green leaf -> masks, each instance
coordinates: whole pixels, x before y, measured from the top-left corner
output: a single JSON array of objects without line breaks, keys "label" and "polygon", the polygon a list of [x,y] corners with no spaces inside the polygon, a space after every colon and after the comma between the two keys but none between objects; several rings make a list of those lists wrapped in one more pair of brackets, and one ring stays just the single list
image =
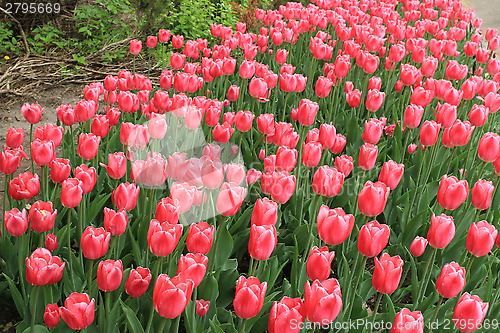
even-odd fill
[{"label": "green leaf", "polygon": [[231,235],[225,226],[221,226],[220,229],[221,229],[216,240],[217,244],[216,253],[216,267],[222,266],[227,261],[230,256],[232,252],[233,246],[233,239]]},{"label": "green leaf", "polygon": [[18,311],[21,317],[25,317],[25,311],[26,303],[20,293],[13,280],[8,276],[4,273],[2,273],[3,275],[6,279],[9,285],[10,292],[15,304]]},{"label": "green leaf", "polygon": [[125,315],[128,326],[132,333],[144,333],[144,330],[134,311],[120,300],[120,304]]},{"label": "green leaf", "polygon": [[23,333],[49,333],[49,331],[45,326],[39,325],[34,325],[33,329],[30,327],[24,330]]}]

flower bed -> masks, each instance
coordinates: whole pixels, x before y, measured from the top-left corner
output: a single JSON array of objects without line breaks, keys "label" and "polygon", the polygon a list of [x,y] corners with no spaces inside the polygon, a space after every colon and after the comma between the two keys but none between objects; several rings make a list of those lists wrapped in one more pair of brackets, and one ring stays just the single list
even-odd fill
[{"label": "flower bed", "polygon": [[[448,330],[494,332],[499,328],[499,211],[500,139],[496,114],[500,106],[500,61],[493,56],[500,42],[496,29],[481,34],[481,21],[458,1],[349,1],[331,0],[305,6],[291,2],[275,11],[256,10],[259,32],[247,32],[244,23],[232,28],[214,24],[210,33],[221,41],[212,47],[204,40],[185,40],[164,30],[144,41],[132,40],[129,51],[140,61],[146,61],[149,48],[163,48],[171,66],[155,78],[125,70],[85,87],[82,102],[57,107],[58,124],[37,125],[44,111],[39,104],[24,104],[21,112],[32,126],[29,135],[20,129],[9,128],[0,166],[6,178],[1,244],[2,270],[11,297],[23,321],[17,325],[21,332],[64,332],[70,329],[91,332],[235,332],[293,332],[325,329],[336,331],[444,332]],[[25,153],[21,145],[28,140],[31,159],[29,171],[17,172]]]}]

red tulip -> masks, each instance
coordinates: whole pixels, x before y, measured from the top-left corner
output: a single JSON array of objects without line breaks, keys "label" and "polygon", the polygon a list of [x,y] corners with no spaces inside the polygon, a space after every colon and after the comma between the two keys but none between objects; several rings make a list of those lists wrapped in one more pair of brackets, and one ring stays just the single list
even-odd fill
[{"label": "red tulip", "polygon": [[105,255],[109,249],[109,245],[111,234],[103,228],[95,228],[90,226],[86,228],[81,237],[80,244],[84,257],[90,259],[97,259]]},{"label": "red tulip", "polygon": [[44,248],[37,248],[29,257],[25,259],[26,269],[26,279],[28,283],[38,286],[47,285],[56,283],[60,281],[66,264],[62,262],[59,257],[51,255],[50,251]]},{"label": "red tulip", "polygon": [[425,121],[421,127],[420,132],[420,141],[422,145],[426,147],[434,145],[437,141],[440,128],[440,125],[434,121]]},{"label": "red tulip", "polygon": [[402,274],[402,268],[404,264],[403,260],[398,256],[391,257],[388,253],[383,253],[380,258],[375,258],[374,261],[375,266],[372,279],[372,284],[375,289],[380,293],[389,294],[394,292],[397,288],[399,284]]},{"label": "red tulip", "polygon": [[237,184],[233,183],[224,182],[220,189],[216,202],[216,206],[217,210],[221,215],[226,216],[232,216],[236,214],[239,210],[245,198],[247,193],[246,188],[238,186]]},{"label": "red tulip", "polygon": [[318,168],[314,174],[312,182],[312,187],[313,191],[320,195],[328,197],[333,197],[339,194],[342,189],[345,177],[343,173],[339,172],[336,168],[332,168],[325,165]]},{"label": "red tulip", "polygon": [[389,225],[381,224],[376,221],[371,221],[363,226],[360,230],[358,237],[358,251],[363,255],[367,257],[376,257],[386,246],[389,240],[390,232]]},{"label": "red tulip", "polygon": [[468,121],[463,122],[458,119],[450,128],[450,139],[451,143],[455,146],[465,146],[469,141],[473,132],[474,128]]},{"label": "red tulip", "polygon": [[479,143],[478,148],[478,156],[482,161],[487,162],[493,162],[500,157],[500,136],[496,133],[488,132],[483,135]]},{"label": "red tulip", "polygon": [[108,135],[110,128],[110,122],[106,115],[95,115],[93,119],[91,125],[91,133],[102,138],[106,137]]},{"label": "red tulip", "polygon": [[235,124],[237,129],[242,132],[248,132],[252,127],[252,123],[255,116],[252,112],[248,111],[238,111],[235,116]]},{"label": "red tulip", "polygon": [[230,101],[234,101],[238,100],[240,93],[240,87],[236,85],[231,85],[228,90],[227,93],[227,97]]},{"label": "red tulip", "polygon": [[412,104],[411,104],[406,107],[404,115],[404,125],[409,128],[417,128],[420,124],[424,111],[424,107]]},{"label": "red tulip", "polygon": [[248,251],[251,257],[258,260],[267,260],[271,254],[274,250],[277,244],[277,233],[276,229],[274,225],[260,225],[252,224],[250,228],[250,236],[248,244]]},{"label": "red tulip", "polygon": [[375,216],[380,215],[383,211],[386,205],[390,189],[385,183],[379,181],[374,183],[370,181],[365,183],[363,188],[358,195],[358,208],[363,215],[370,216]]},{"label": "red tulip", "polygon": [[161,256],[165,257],[172,253],[175,249],[180,239],[183,230],[183,226],[179,224],[171,224],[167,222],[159,222],[158,220],[152,219],[150,223],[147,236],[148,246],[151,252],[157,256]]},{"label": "red tulip", "polygon": [[179,215],[180,214],[179,210],[180,210],[178,201],[172,198],[168,197],[160,200],[156,207],[156,212],[155,217],[158,221],[163,222],[167,222],[171,224],[175,224],[178,223]]},{"label": "red tulip", "polygon": [[66,104],[62,104],[64,105],[59,106],[56,110],[57,119],[62,123],[67,126],[70,126],[76,123],[76,115],[71,105]]},{"label": "red tulip", "polygon": [[317,226],[320,239],[328,245],[338,245],[345,241],[351,233],[354,225],[354,216],[351,214],[346,214],[342,208],[329,209],[326,205],[322,205],[319,210],[317,218]]},{"label": "red tulip", "polygon": [[68,159],[56,158],[49,163],[50,173],[51,180],[55,183],[61,183],[65,180],[69,178],[71,171],[70,161]]},{"label": "red tulip", "polygon": [[436,216],[433,214],[431,217],[431,223],[430,227],[428,231],[427,237],[429,245],[437,249],[442,249],[446,247],[450,243],[453,238],[455,234],[455,226],[453,217],[443,214]]},{"label": "red tulip", "polygon": [[52,303],[54,304],[47,304],[44,311],[44,315],[43,316],[45,325],[50,328],[55,327],[59,324],[60,320],[59,305],[58,307],[57,303]]},{"label": "red tulip", "polygon": [[328,279],[323,281],[315,280],[311,285],[309,281],[306,281],[304,288],[304,301],[302,311],[307,319],[307,320],[313,323],[320,323],[322,326],[332,322],[338,315],[342,307],[342,298],[340,286],[336,279]]},{"label": "red tulip", "polygon": [[130,41],[130,46],[129,51],[130,53],[135,55],[139,54],[142,48],[142,42],[138,40],[135,39]]},{"label": "red tulip", "polygon": [[402,310],[397,313],[392,326],[390,333],[424,333],[424,317],[420,311],[411,311],[407,308],[403,308]]},{"label": "red tulip", "polygon": [[262,134],[269,134],[271,135],[275,133],[275,127],[274,114],[268,114],[270,113],[266,114],[261,114],[261,115],[257,117],[256,121],[258,129]]},{"label": "red tulip", "polygon": [[158,37],[159,41],[163,43],[168,42],[171,36],[171,34],[169,30],[161,29],[158,32]]},{"label": "red tulip", "polygon": [[479,179],[475,184],[471,191],[472,201],[472,205],[476,208],[482,210],[486,210],[491,206],[493,194],[495,190],[492,182],[481,179]]},{"label": "red tulip", "polygon": [[390,190],[394,190],[398,185],[403,175],[404,171],[404,164],[398,164],[391,160],[384,163],[378,178],[378,181],[385,183],[390,189]]},{"label": "red tulip", "polygon": [[25,154],[22,150],[19,152],[7,148],[0,152],[0,172],[1,172],[7,175],[10,175],[15,173],[19,167],[21,163],[22,154]]},{"label": "red tulip", "polygon": [[44,110],[39,104],[23,104],[21,108],[21,112],[24,118],[31,124],[37,124],[40,120],[42,116],[42,114]]},{"label": "red tulip", "polygon": [[357,89],[355,89],[346,93],[346,100],[348,104],[351,108],[354,108],[359,106],[361,101],[361,91]]},{"label": "red tulip", "polygon": [[212,134],[214,140],[219,143],[227,143],[231,137],[234,133],[234,129],[229,123],[225,122],[222,124],[217,124],[214,128]]},{"label": "red tulip", "polygon": [[186,247],[189,252],[196,253],[207,254],[210,250],[212,246],[214,233],[214,227],[205,222],[200,222],[198,223],[194,223],[190,225],[186,241]]},{"label": "red tulip", "polygon": [[275,164],[276,168],[278,171],[282,171],[291,172],[294,168],[296,164],[298,155],[298,153],[296,149],[289,149],[288,147],[284,146],[280,146],[277,151],[276,154],[276,159]]},{"label": "red tulip", "polygon": [[253,97],[262,102],[266,101],[269,95],[269,88],[265,80],[261,78],[253,77],[250,82],[248,88],[248,93]]},{"label": "red tulip", "polygon": [[309,279],[314,281],[315,280],[323,281],[327,279],[330,275],[331,268],[331,264],[333,260],[335,255],[334,251],[329,252],[327,246],[319,248],[314,246],[311,251],[308,257],[306,264],[306,273]]},{"label": "red tulip", "polygon": [[83,191],[83,195],[91,192],[95,186],[95,185],[97,181],[97,176],[95,168],[94,168],[83,164],[75,168],[74,174],[75,178],[80,180],[81,182],[81,187]]},{"label": "red tulip", "polygon": [[183,276],[187,279],[191,279],[194,283],[194,289],[200,284],[204,277],[207,269],[208,263],[208,258],[204,254],[198,253],[189,253],[185,255],[181,255],[178,262],[178,266],[176,276]]},{"label": "red tulip", "polygon": [[268,329],[269,333],[296,333],[300,332],[300,323],[302,323],[304,319],[302,312],[303,303],[301,298],[290,298],[285,296],[278,302],[273,302],[268,321]]},{"label": "red tulip", "polygon": [[107,171],[109,176],[114,179],[119,179],[126,175],[127,160],[123,152],[116,152],[118,153],[108,154],[108,166],[100,162],[100,166],[105,167]]},{"label": "red tulip", "polygon": [[134,209],[137,203],[138,198],[140,190],[135,184],[126,182],[128,183],[121,183],[112,193],[111,197],[112,201],[118,209],[123,209],[127,211]]},{"label": "red tulip", "polygon": [[17,148],[21,146],[23,142],[25,134],[24,130],[22,128],[16,129],[12,127],[9,127],[6,137],[5,142],[7,146],[13,149]]},{"label": "red tulip", "polygon": [[158,37],[154,36],[148,36],[146,42],[146,46],[149,48],[155,48],[158,42]]},{"label": "red tulip", "polygon": [[99,147],[100,141],[100,137],[97,136],[91,133],[85,134],[87,133],[83,133],[79,135],[78,148],[78,152],[79,156],[86,160],[92,160],[97,154]]},{"label": "red tulip", "polygon": [[368,121],[364,121],[364,130],[362,136],[362,138],[363,142],[371,144],[376,145],[379,141],[383,132],[384,127],[381,121],[377,119],[373,118]]},{"label": "red tulip", "polygon": [[466,180],[459,180],[453,176],[449,177],[446,175],[444,175],[439,183],[439,187],[437,195],[437,200],[440,206],[446,209],[453,210],[458,208],[466,199],[469,193],[468,184]]},{"label": "red tulip", "polygon": [[62,182],[61,193],[60,198],[61,202],[64,207],[73,208],[79,205],[82,199],[83,195],[82,183],[79,179],[75,178],[68,178]]},{"label": "red tulip", "polygon": [[197,315],[201,317],[202,317],[206,315],[210,307],[210,301],[206,301],[202,299],[198,300],[196,300],[195,310]]},{"label": "red tulip", "polygon": [[385,97],[385,93],[375,89],[372,89],[368,91],[368,93],[365,106],[368,111],[374,112],[380,109],[384,101]]},{"label": "red tulip", "polygon": [[319,107],[318,103],[311,101],[307,99],[303,99],[299,102],[298,111],[298,119],[297,119],[301,125],[305,126],[309,126],[313,124],[315,120],[316,115],[319,109]]},{"label": "red tulip", "polygon": [[428,243],[427,239],[423,237],[417,236],[413,241],[410,246],[410,252],[414,257],[418,257],[422,255],[424,253]]},{"label": "red tulip", "polygon": [[21,211],[17,208],[12,209],[4,212],[4,225],[7,232],[13,236],[19,236],[25,233],[28,227],[28,220],[26,212],[26,208]]},{"label": "red tulip", "polygon": [[122,209],[115,211],[106,207],[104,209],[104,226],[105,230],[109,232],[113,236],[117,236],[122,235],[125,231],[128,224],[128,217],[126,211]]},{"label": "red tulip", "polygon": [[444,265],[439,276],[436,281],[436,289],[441,296],[445,298],[453,298],[459,294],[465,286],[466,282],[466,273],[465,268],[461,266],[455,262],[451,262]]},{"label": "red tulip", "polygon": [[278,204],[275,202],[267,198],[263,198],[261,199],[257,199],[254,206],[252,213],[251,220],[251,224],[260,226],[265,225],[275,225],[277,221],[278,215]]},{"label": "red tulip", "polygon": [[60,314],[62,318],[71,329],[76,330],[80,330],[85,328],[91,325],[94,320],[95,312],[95,301],[93,298],[91,301],[89,295],[82,293],[73,293],[68,296],[64,303],[64,306],[59,309]]},{"label": "red tulip", "polygon": [[165,274],[160,274],[156,281],[153,293],[153,302],[155,310],[163,317],[172,319],[178,317],[185,309],[191,297],[194,286],[194,282],[190,279],[186,279],[185,277],[176,276],[172,278]]},{"label": "red tulip", "polygon": [[333,124],[325,124],[325,123],[320,125],[319,132],[319,136],[318,140],[321,144],[324,150],[325,149],[330,149],[335,146],[336,138],[336,129]]},{"label": "red tulip", "polygon": [[255,277],[251,277],[247,278],[240,276],[237,282],[235,297],[233,303],[234,310],[237,316],[244,319],[248,319],[256,316],[261,311],[267,289],[267,282],[260,283],[259,279]]},{"label": "red tulip", "polygon": [[39,178],[37,174],[34,175],[30,172],[25,172],[20,174],[16,177],[9,181],[8,192],[11,198],[15,200],[30,199],[38,194],[40,190],[40,183]]},{"label": "red tulip", "polygon": [[[85,122],[93,118],[96,113],[98,108],[98,104],[94,101],[92,100],[90,101],[84,100],[81,101],[76,103],[74,110],[74,114],[76,122]],[[70,122],[73,119],[69,119]]]},{"label": "red tulip", "polygon": [[492,249],[495,243],[498,233],[497,229],[486,221],[482,219],[482,221],[476,223],[472,223],[469,229],[466,240],[466,247],[468,251],[476,257],[480,257],[485,255],[489,253]]},{"label": "red tulip", "polygon": [[485,317],[489,307],[489,303],[483,302],[478,296],[472,295],[466,292],[460,298],[455,308],[453,313],[452,320],[457,328],[462,332],[468,333],[477,330],[481,325]]},{"label": "red tulip", "polygon": [[131,179],[138,184],[155,187],[164,184],[167,178],[167,168],[166,164],[167,162],[160,154],[156,154],[153,156],[149,156],[146,161],[141,160],[137,160],[132,163]]},{"label": "red tulip", "polygon": [[149,287],[152,278],[149,268],[137,267],[136,269],[132,269],[126,281],[125,286],[125,290],[128,295],[132,297],[140,297],[146,292]]},{"label": "red tulip", "polygon": [[374,167],[378,154],[378,147],[375,145],[368,143],[364,143],[360,148],[358,159],[358,165],[364,170],[370,170]]},{"label": "red tulip", "polygon": [[52,202],[37,201],[30,208],[28,216],[30,224],[30,228],[34,231],[41,232],[45,232],[51,230],[54,226],[55,221],[57,214],[57,210],[54,210]]},{"label": "red tulip", "polygon": [[53,234],[47,234],[47,235],[45,238],[44,245],[48,250],[52,252],[56,250],[58,247],[58,241],[57,236],[56,236]]},{"label": "red tulip", "polygon": [[112,291],[117,289],[120,285],[122,281],[123,277],[123,266],[121,260],[107,260],[99,262],[97,273],[97,280],[98,288],[103,291]]}]

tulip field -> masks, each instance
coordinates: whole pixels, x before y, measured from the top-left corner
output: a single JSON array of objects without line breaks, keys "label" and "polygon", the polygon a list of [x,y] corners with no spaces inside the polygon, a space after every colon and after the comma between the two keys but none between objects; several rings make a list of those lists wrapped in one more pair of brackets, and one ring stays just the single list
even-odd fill
[{"label": "tulip field", "polygon": [[[500,332],[500,194],[498,190],[500,175],[500,60],[494,55],[500,44],[499,31],[482,27],[482,21],[458,0],[316,0],[307,5],[291,1],[275,10],[255,10],[256,26],[213,24],[210,31],[215,43],[202,39],[191,40],[162,29],[154,36],[141,36],[129,43],[132,66],[84,87],[82,101],[53,109],[37,104],[24,104],[20,111],[31,129],[9,128],[0,158],[0,168],[5,180],[0,246],[0,296],[19,312],[16,332],[190,332],[267,332],[276,333],[301,332]],[[150,61],[153,50],[164,54],[162,73],[135,70]],[[55,112],[58,123],[40,123],[41,116]]]}]

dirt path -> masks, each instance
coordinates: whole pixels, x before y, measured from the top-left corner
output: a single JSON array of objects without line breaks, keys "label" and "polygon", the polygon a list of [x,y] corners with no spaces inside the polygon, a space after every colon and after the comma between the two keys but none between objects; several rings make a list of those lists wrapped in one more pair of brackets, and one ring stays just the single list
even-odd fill
[{"label": "dirt path", "polygon": [[500,32],[500,0],[462,0],[466,7],[474,9],[477,17],[483,19],[483,30],[486,30],[488,28],[497,28]]}]

